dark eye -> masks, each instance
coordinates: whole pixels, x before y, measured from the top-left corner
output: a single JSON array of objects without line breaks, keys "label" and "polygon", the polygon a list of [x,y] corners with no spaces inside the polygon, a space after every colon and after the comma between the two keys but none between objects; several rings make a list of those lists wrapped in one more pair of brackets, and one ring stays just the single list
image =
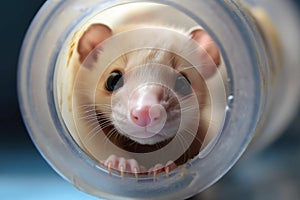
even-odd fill
[{"label": "dark eye", "polygon": [[109,76],[106,81],[106,85],[105,86],[107,90],[111,92],[116,90],[123,86],[124,82],[123,78],[123,74],[119,71],[116,71],[112,72]]},{"label": "dark eye", "polygon": [[190,82],[184,75],[181,75],[177,76],[174,87],[174,90],[181,95],[184,96],[191,94],[192,90]]}]

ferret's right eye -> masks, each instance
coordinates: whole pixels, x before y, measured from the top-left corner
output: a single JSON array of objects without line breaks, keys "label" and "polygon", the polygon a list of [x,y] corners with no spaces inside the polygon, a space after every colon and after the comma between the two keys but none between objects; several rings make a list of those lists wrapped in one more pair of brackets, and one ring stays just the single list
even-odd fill
[{"label": "ferret's right eye", "polygon": [[124,83],[123,76],[123,74],[119,71],[115,71],[113,72],[109,75],[109,76],[106,81],[106,85],[105,86],[108,91],[112,92],[122,87]]}]

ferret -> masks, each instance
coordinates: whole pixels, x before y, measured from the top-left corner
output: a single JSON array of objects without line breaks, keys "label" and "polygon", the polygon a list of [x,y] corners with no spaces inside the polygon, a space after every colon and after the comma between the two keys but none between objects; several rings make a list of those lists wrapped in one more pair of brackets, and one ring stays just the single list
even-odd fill
[{"label": "ferret", "polygon": [[[200,28],[194,28],[187,32],[176,28],[154,25],[146,25],[128,26],[112,29],[104,24],[96,23],[88,26],[78,38],[70,52],[70,57],[75,60],[69,64],[79,63],[70,72],[72,76],[71,81],[74,85],[77,76],[81,69],[91,71],[101,65],[103,54],[109,55],[108,49],[105,42],[124,33],[129,34],[137,31],[149,33],[138,37],[128,37],[124,43],[120,43],[112,49],[117,49],[128,43],[137,43],[144,48],[137,48],[126,52],[118,57],[112,59],[103,71],[97,82],[95,93],[93,97],[77,97],[71,85],[65,95],[62,91],[68,101],[69,113],[75,112],[71,99],[90,98],[91,103],[88,108],[94,110],[92,115],[88,112],[83,111],[83,119],[88,120],[93,119],[92,126],[100,127],[104,134],[102,140],[109,141],[124,151],[136,154],[148,154],[166,148],[180,151],[181,155],[166,157],[165,163],[157,162],[155,156],[150,167],[144,167],[138,158],[119,156],[112,153],[100,163],[110,170],[114,169],[121,172],[138,173],[147,173],[155,171],[167,171],[185,163],[196,156],[200,150],[210,122],[210,115],[203,111],[210,108],[209,92],[205,81],[215,73],[216,69],[220,64],[220,55],[217,46],[207,32]],[[74,134],[75,140],[85,149],[89,149],[86,145],[84,140]],[[99,133],[76,133],[92,140]],[[200,64],[191,64],[190,59]],[[75,124],[73,128],[70,128],[70,132],[75,131]],[[62,97],[61,107],[65,107]],[[67,127],[72,123],[66,120]],[[74,116],[74,114],[64,115],[67,117]],[[190,142],[186,141],[188,137]]]}]

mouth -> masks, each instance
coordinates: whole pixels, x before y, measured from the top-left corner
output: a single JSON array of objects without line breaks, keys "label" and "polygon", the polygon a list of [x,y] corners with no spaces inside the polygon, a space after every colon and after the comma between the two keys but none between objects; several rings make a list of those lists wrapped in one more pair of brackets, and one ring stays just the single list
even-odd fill
[{"label": "mouth", "polygon": [[136,128],[124,133],[124,130],[122,133],[128,137],[132,138],[133,140],[137,139],[138,140],[146,140],[155,138],[160,139],[159,142],[162,138],[163,139],[167,137],[163,135],[161,131],[156,131],[149,129],[146,127],[142,128],[140,128],[136,129]]},{"label": "mouth", "polygon": [[[169,137],[169,138],[159,133],[155,133],[144,130],[144,131],[135,132],[135,134],[130,135],[122,133],[118,130],[108,118],[101,113],[97,114],[99,124],[107,138],[114,144],[120,148],[127,151],[135,153],[147,153],[155,151],[160,149],[167,145],[174,137]],[[112,135],[111,129],[112,130],[114,130]],[[105,126],[101,125],[105,124]]]},{"label": "mouth", "polygon": [[[165,137],[158,135],[154,136],[156,137],[146,138],[148,139],[143,139],[131,137],[125,137],[128,139],[124,140],[124,142],[126,144],[122,145],[122,147],[124,150],[135,153],[147,153],[156,151],[166,146],[167,145],[172,141],[173,137],[171,138],[166,139]],[[158,141],[159,139],[159,143]]]},{"label": "mouth", "polygon": [[[170,139],[163,135],[158,134],[160,133],[154,134],[146,131],[144,132],[140,132],[136,134],[129,135],[126,137],[128,137],[134,141],[135,141],[143,145],[153,145],[159,143],[168,139]],[[136,135],[138,136],[135,136]]]}]

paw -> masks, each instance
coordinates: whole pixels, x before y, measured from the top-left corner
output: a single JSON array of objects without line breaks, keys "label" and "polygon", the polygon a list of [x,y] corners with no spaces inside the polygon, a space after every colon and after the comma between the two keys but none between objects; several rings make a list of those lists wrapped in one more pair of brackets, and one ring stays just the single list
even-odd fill
[{"label": "paw", "polygon": [[115,155],[110,155],[105,161],[101,162],[108,170],[111,174],[112,170],[120,171],[122,178],[124,175],[124,173],[129,173],[134,174],[136,175],[140,173],[144,173],[147,171],[145,167],[141,165],[139,165],[137,161],[134,159],[127,159],[123,157],[118,157]]},{"label": "paw", "polygon": [[110,155],[106,160],[101,162],[101,164],[105,166],[108,170],[111,175],[113,169],[119,172],[120,172],[121,176],[124,177],[125,173],[134,174],[137,178],[139,174],[143,174],[152,175],[155,177],[157,174],[165,172],[168,177],[170,171],[174,170],[177,166],[173,161],[168,161],[165,165],[161,164],[157,164],[153,167],[147,170],[144,166],[140,165],[135,159],[127,159],[123,157],[118,157],[115,155]]},{"label": "paw", "polygon": [[177,166],[173,161],[168,161],[165,165],[159,164],[157,164],[153,167],[148,170],[148,174],[150,175],[154,175],[155,176],[160,173],[165,172],[168,177],[170,171],[174,170]]}]

